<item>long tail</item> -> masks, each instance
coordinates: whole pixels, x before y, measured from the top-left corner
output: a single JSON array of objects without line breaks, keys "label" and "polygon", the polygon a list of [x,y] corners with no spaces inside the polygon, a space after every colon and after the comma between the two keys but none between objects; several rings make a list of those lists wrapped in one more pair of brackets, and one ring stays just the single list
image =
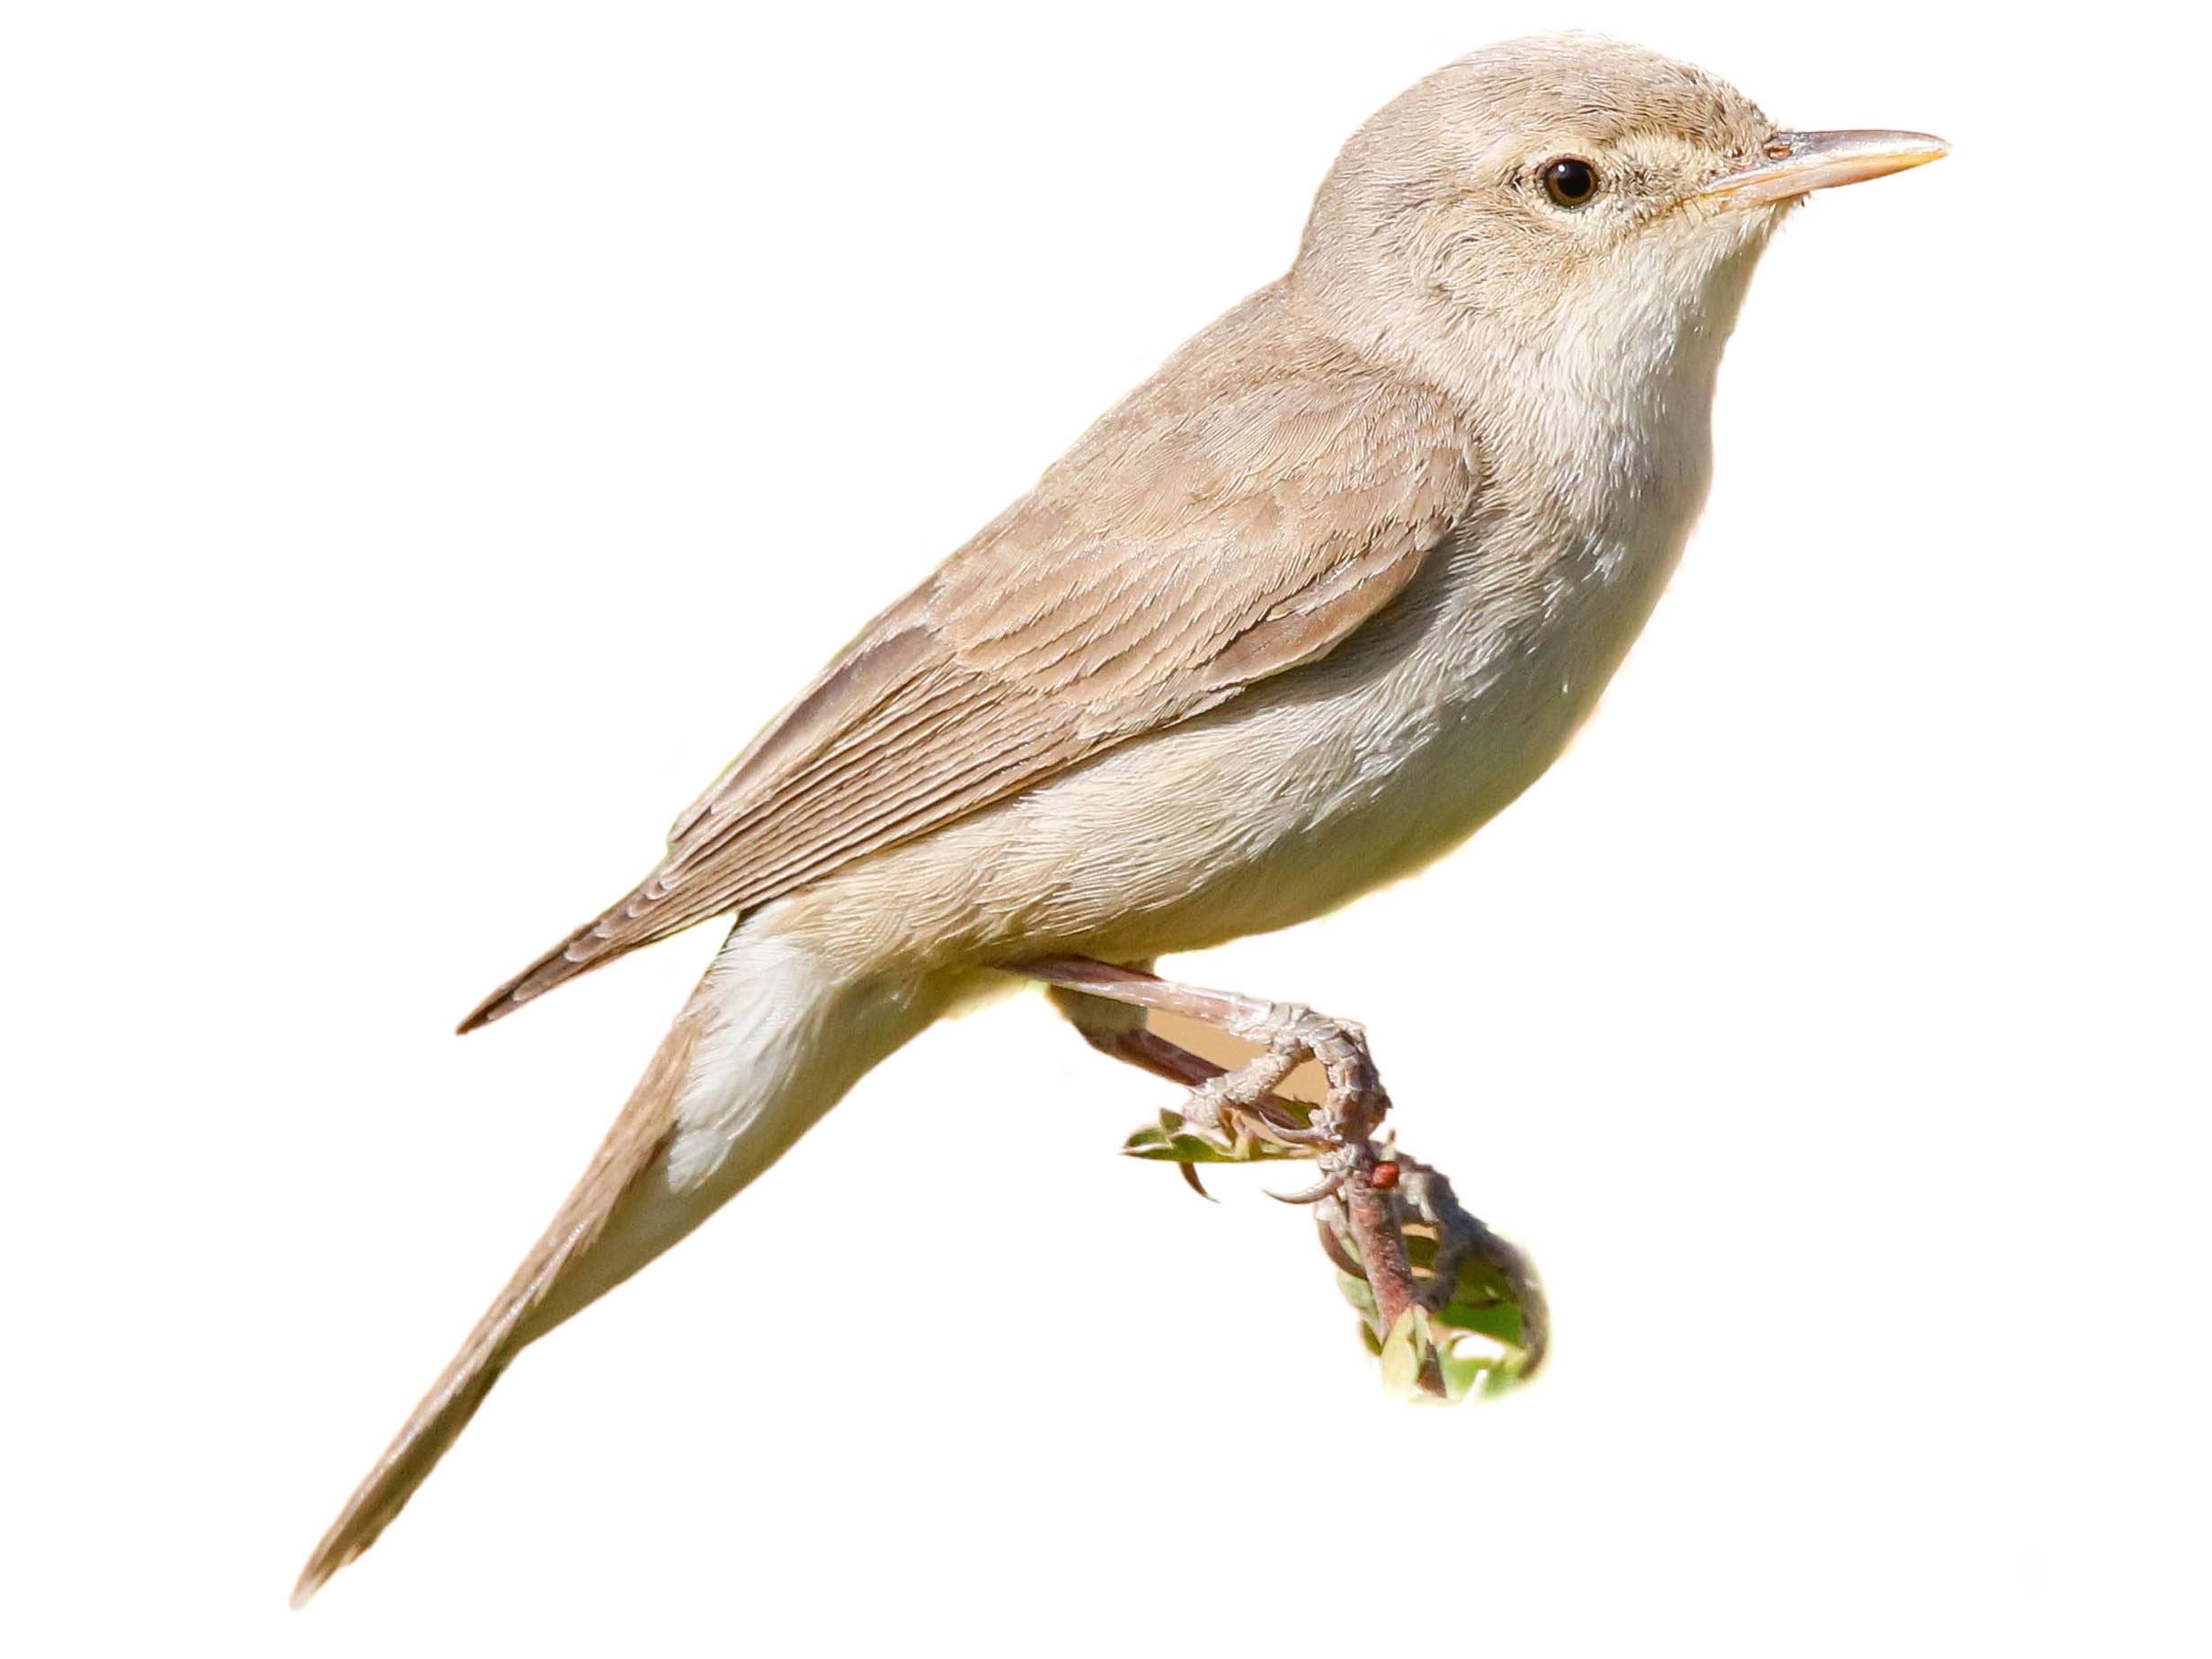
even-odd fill
[{"label": "long tail", "polygon": [[292,1605],[303,1606],[330,1576],[369,1548],[427,1477],[519,1352],[672,1245],[772,1163],[862,1074],[934,1017],[944,999],[918,980],[837,978],[798,946],[738,928],[664,1040],[576,1189],[311,1554],[293,1592]]}]

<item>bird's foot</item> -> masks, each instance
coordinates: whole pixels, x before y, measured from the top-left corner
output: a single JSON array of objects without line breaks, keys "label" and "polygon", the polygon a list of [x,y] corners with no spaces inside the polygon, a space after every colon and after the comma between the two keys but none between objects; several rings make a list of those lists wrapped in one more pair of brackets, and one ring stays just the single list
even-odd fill
[{"label": "bird's foot", "polygon": [[[1535,1371],[1545,1345],[1542,1294],[1526,1258],[1460,1207],[1442,1173],[1377,1140],[1390,1105],[1362,1027],[1309,1008],[1165,981],[1142,967],[1076,956],[1030,960],[1012,969],[1051,985],[1056,1003],[1100,1051],[1182,1085],[1188,1092],[1179,1112],[1163,1113],[1160,1127],[1129,1137],[1124,1152],[1172,1163],[1202,1194],[1195,1163],[1295,1158],[1316,1163],[1320,1179],[1305,1192],[1275,1197],[1311,1206],[1324,1249],[1341,1273],[1387,1375],[1429,1394],[1456,1398],[1479,1383],[1490,1392]],[[1212,1025],[1261,1050],[1252,1060],[1229,1071],[1147,1028],[1144,1011],[1167,1011]],[[1323,1100],[1311,1107],[1278,1093],[1296,1068],[1310,1060],[1324,1074]],[[1465,1332],[1490,1337],[1508,1352],[1488,1363],[1460,1353]]]},{"label": "bird's foot", "polygon": [[[1302,1193],[1274,1195],[1293,1203],[1314,1203],[1336,1192],[1357,1170],[1378,1161],[1369,1141],[1390,1106],[1361,1026],[1294,1004],[1269,1004],[1258,1016],[1225,1023],[1232,1034],[1262,1045],[1262,1052],[1245,1065],[1193,1087],[1182,1109],[1183,1132],[1197,1134],[1234,1153],[1246,1154],[1255,1144],[1277,1146],[1291,1155],[1312,1158],[1320,1167],[1320,1180]],[[1295,1069],[1310,1060],[1320,1066],[1326,1082],[1323,1102],[1303,1116],[1284,1105],[1275,1093]]]},{"label": "bird's foot", "polygon": [[[1108,1052],[1189,1086],[1181,1128],[1221,1150],[1266,1143],[1322,1161],[1333,1175],[1378,1163],[1369,1143],[1390,1105],[1359,1024],[1319,1014],[1304,1005],[1275,1002],[1164,980],[1144,969],[1070,955],[1014,964],[1013,971],[1045,981],[1088,1039]],[[1226,1072],[1145,1030],[1142,1021],[1090,1012],[1100,1003],[1177,1014],[1207,1024],[1262,1049],[1242,1067]],[[1309,1060],[1319,1065],[1325,1079],[1324,1100],[1309,1113],[1274,1093],[1297,1067]]]}]

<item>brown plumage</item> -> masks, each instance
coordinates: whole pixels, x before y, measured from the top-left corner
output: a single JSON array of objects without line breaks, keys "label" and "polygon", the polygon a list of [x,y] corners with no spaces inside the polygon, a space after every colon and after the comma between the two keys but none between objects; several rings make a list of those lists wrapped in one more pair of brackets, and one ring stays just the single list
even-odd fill
[{"label": "brown plumage", "polygon": [[[582,1182],[315,1550],[298,1600],[369,1544],[428,1473],[517,1352],[662,1252],[772,1164],[855,1080],[1000,968],[1052,955],[1128,963],[1306,919],[1438,856],[1504,807],[1560,752],[1650,611],[1704,495],[1712,379],[1754,262],[1795,193],[1932,159],[1941,146],[1914,134],[1782,134],[1732,88],[1648,52],[1582,37],[1550,37],[1479,52],[1408,90],[1355,134],[1323,186],[1294,268],[1209,327],[1097,425],[1023,498],[866,629],[674,825],[666,857],[639,888],[501,988],[462,1024],[472,1029],[594,965],[717,915],[739,918]],[[1549,163],[1573,155],[1592,187],[1568,202],[1546,194]]]},{"label": "brown plumage", "polygon": [[672,1026],[585,1173],[549,1226],[320,1540],[296,1583],[291,1603],[302,1607],[330,1576],[371,1545],[471,1419],[520,1344],[519,1333],[577,1255],[592,1246],[625,1194],[662,1150],[673,1122],[673,1106],[700,1029],[696,1014],[690,1010]]},{"label": "brown plumage", "polygon": [[667,856],[637,888],[493,992],[459,1025],[472,1031],[578,973],[718,915],[744,911],[861,858],[1026,789],[1109,748],[1216,707],[1249,685],[1319,657],[1402,590],[1474,497],[1478,466],[1470,433],[1438,391],[1376,367],[1299,321],[1277,283],[1221,320],[1094,427],[1039,484],[861,634],[673,826]]}]

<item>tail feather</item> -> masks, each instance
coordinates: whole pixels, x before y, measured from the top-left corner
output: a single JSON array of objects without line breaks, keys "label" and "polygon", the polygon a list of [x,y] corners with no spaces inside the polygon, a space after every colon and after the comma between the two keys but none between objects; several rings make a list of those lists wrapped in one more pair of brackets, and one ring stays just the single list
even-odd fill
[{"label": "tail feather", "polygon": [[635,939],[619,944],[611,937],[611,921],[626,916],[638,895],[635,894],[565,937],[484,998],[457,1026],[457,1032],[464,1034],[497,1020],[564,981],[615,959],[644,941]]},{"label": "tail feather", "polygon": [[620,1199],[660,1158],[673,1129],[675,1104],[682,1089],[702,1025],[702,1008],[696,998],[672,1027],[586,1173],[535,1246],[315,1548],[292,1592],[292,1606],[303,1607],[329,1577],[368,1548],[409,1500],[467,1424],[516,1353],[543,1330],[526,1328],[526,1322],[603,1233]]},{"label": "tail feather", "polygon": [[517,1353],[670,1247],[776,1161],[864,1073],[936,1017],[959,995],[967,977],[958,969],[923,974],[839,967],[759,918],[734,930],[669,1034],[588,1170],[538,1242],[314,1551],[298,1583],[295,1606],[373,1542],[431,1472]]}]

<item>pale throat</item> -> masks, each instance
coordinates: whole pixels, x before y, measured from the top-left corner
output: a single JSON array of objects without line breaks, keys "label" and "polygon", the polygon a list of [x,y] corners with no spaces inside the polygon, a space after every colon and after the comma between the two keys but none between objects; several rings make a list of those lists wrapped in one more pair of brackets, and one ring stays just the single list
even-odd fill
[{"label": "pale throat", "polygon": [[1546,495],[1568,574],[1610,582],[1637,573],[1662,582],[1704,501],[1710,468],[1710,414],[1719,363],[1765,237],[1763,229],[1696,260],[1657,244],[1642,261],[1624,263],[1611,280],[1564,295],[1541,340],[1516,350],[1506,417],[1487,434],[1512,453],[1502,473],[1534,482]]}]

